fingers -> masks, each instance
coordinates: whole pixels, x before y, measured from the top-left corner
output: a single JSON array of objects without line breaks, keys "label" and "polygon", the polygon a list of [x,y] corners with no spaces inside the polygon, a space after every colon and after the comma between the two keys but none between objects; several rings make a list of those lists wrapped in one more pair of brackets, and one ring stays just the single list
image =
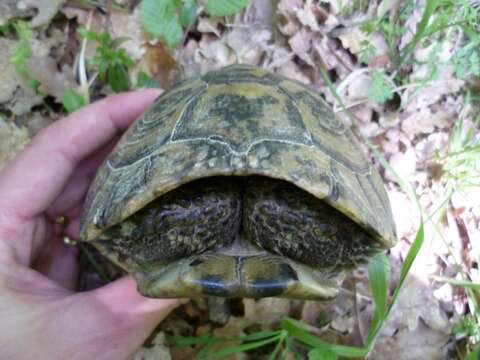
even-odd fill
[{"label": "fingers", "polygon": [[48,216],[53,219],[61,215],[65,215],[68,211],[82,202],[91,183],[95,175],[97,169],[104,160],[115,144],[118,140],[118,137],[116,137],[101,149],[82,161],[75,170],[71,176],[66,186],[51,205],[47,211]]},{"label": "fingers", "polygon": [[[176,299],[150,299],[143,297],[137,292],[135,281],[130,277],[126,277],[109,284],[99,289],[86,293],[79,293],[74,297],[83,297],[82,311],[88,316],[93,315],[95,319],[95,323],[88,324],[94,328],[90,330],[89,334],[99,333],[106,337],[104,347],[112,349],[108,344],[113,340],[119,344],[116,354],[110,354],[109,358],[126,358],[134,352],[145,340],[162,320],[176,307],[181,303]],[[97,341],[90,341],[90,343],[97,343]]]},{"label": "fingers", "polygon": [[124,129],[144,111],[158,95],[158,91],[147,90],[143,91],[121,94],[101,100],[57,122],[41,131],[21,154],[0,174],[0,208],[5,213],[25,219],[32,218],[45,210],[63,190],[69,178],[80,161],[103,146],[117,134]]},{"label": "fingers", "polygon": [[155,317],[154,323],[164,318],[171,310],[180,304],[179,300],[175,299],[153,299],[144,297],[138,293],[136,283],[132,277],[125,277],[93,291],[89,294],[98,302],[106,306],[111,313],[128,318],[135,319],[133,318],[144,317],[143,321],[145,321],[145,317]]},{"label": "fingers", "polygon": [[32,267],[64,288],[73,291],[76,289],[78,274],[78,248],[66,244],[65,245],[61,239],[57,238],[49,244],[48,248],[38,257]]}]

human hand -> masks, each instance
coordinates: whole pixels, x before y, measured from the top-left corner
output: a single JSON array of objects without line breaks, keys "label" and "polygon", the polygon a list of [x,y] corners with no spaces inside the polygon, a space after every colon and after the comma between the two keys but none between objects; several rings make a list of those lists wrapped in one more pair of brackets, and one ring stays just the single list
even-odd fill
[{"label": "human hand", "polygon": [[161,320],[179,304],[178,300],[145,299],[136,290],[136,284],[131,277],[123,278],[93,291],[74,293],[77,274],[77,250],[61,242],[62,229],[54,220],[62,214],[71,220],[64,234],[78,239],[81,205],[95,170],[109,151],[112,142],[158,95],[157,91],[147,90],[113,96],[97,102],[42,130],[31,142],[0,174],[0,359],[126,359],[137,349]]}]

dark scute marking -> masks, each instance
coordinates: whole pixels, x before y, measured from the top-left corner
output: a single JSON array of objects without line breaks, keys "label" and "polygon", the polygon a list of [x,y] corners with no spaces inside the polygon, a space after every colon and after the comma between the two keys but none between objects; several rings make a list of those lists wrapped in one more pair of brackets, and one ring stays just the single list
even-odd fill
[{"label": "dark scute marking", "polygon": [[337,202],[341,195],[341,192],[339,184],[337,182],[333,181],[331,177],[323,174],[322,174],[318,176],[322,181],[331,183],[329,194],[327,196],[328,199],[333,202]]},{"label": "dark scute marking", "polygon": [[312,91],[306,88],[305,91],[289,93],[285,92],[291,95],[290,96],[294,98],[296,103],[301,102],[305,102],[315,118],[318,120],[318,125],[325,131],[329,133],[334,136],[344,132],[345,128],[341,122],[337,120],[333,112],[325,102],[321,98],[317,98],[312,95]]},{"label": "dark scute marking", "polygon": [[[342,135],[347,137],[349,141],[355,142],[351,134],[335,116],[333,112],[322,98],[317,99],[312,95],[312,91],[307,88],[303,91],[299,92],[291,92],[280,86],[277,88],[290,99],[295,107],[296,113],[287,102],[289,119],[296,119],[297,117],[301,120],[301,115],[297,105],[301,101],[305,102],[315,118],[316,118],[321,129],[332,136],[337,136]],[[368,164],[359,164],[354,162],[342,155],[341,149],[335,149],[325,145],[322,141],[318,139],[315,133],[311,133],[311,138],[315,146],[331,158],[355,172],[364,173],[368,170]]]},{"label": "dark scute marking", "polygon": [[202,80],[210,84],[222,84],[245,83],[253,83],[267,85],[276,85],[279,83],[279,79],[267,72],[264,72],[258,75],[253,73],[251,67],[235,66],[237,67],[229,67],[216,71],[210,72],[202,77]]},{"label": "dark scute marking", "polygon": [[195,267],[203,263],[203,261],[199,259],[194,259],[194,260],[190,262],[189,266],[194,267]]},{"label": "dark scute marking", "polygon": [[[255,138],[267,138],[273,140],[291,141],[311,145],[308,133],[298,111],[293,108],[284,110],[292,112],[287,118],[291,125],[286,133],[265,125],[258,120],[272,115],[267,113],[269,105],[276,105],[280,103],[276,97],[268,95],[252,98],[243,95],[226,93],[217,95],[204,107],[197,103],[197,98],[192,100],[186,109],[185,113],[179,121],[171,141],[202,139],[207,139],[227,144],[231,148],[238,152],[246,152]],[[209,121],[214,118],[217,121]]]},{"label": "dark scute marking", "polygon": [[264,113],[264,106],[268,104],[274,104],[279,103],[277,99],[269,95],[268,95],[253,99],[248,98],[242,95],[230,94],[220,94],[215,97],[212,102],[212,103],[216,105],[209,110],[208,116],[216,116],[224,118],[226,120],[234,123],[238,121],[249,121],[249,126],[256,125],[259,118],[263,117]]},{"label": "dark scute marking", "polygon": [[279,272],[270,278],[258,278],[251,283],[249,287],[249,295],[256,298],[265,297],[272,297],[280,295],[286,290],[291,283],[298,280],[297,273],[293,270],[291,266],[285,263],[279,264]]},{"label": "dark scute marking", "polygon": [[232,295],[231,290],[221,277],[217,275],[206,275],[198,280],[198,284],[202,287],[202,293],[206,295],[227,297]]},{"label": "dark scute marking", "polygon": [[302,126],[304,132],[305,132],[309,131],[307,130],[302,118],[301,114],[298,109],[292,101],[286,101],[286,112],[288,115],[287,117],[289,121],[291,126],[296,126],[301,125],[301,128]]},{"label": "dark scute marking", "polygon": [[[364,174],[368,173],[371,165],[367,162],[359,162],[361,163],[354,162],[349,159],[342,154],[342,149],[337,149],[327,146],[320,141],[316,138],[315,134],[312,134],[312,139],[314,144],[318,148],[324,153],[329,156],[331,160],[339,163],[352,171],[357,173]],[[353,139],[349,139],[349,141],[354,141]],[[344,134],[349,134],[349,131]],[[360,149],[357,150],[360,151]]]}]

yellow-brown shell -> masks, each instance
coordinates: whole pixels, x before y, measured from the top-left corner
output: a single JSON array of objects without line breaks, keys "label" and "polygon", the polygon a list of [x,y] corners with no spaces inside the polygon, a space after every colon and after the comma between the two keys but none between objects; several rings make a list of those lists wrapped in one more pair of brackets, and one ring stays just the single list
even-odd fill
[{"label": "yellow-brown shell", "polygon": [[129,128],[99,170],[88,193],[81,225],[81,239],[92,241],[107,228],[120,222],[163,194],[195,179],[220,175],[262,175],[288,181],[321,199],[348,216],[366,229],[387,249],[396,242],[395,228],[387,195],[380,176],[364,155],[353,133],[340,122],[326,103],[319,95],[302,84],[270,73],[260,68],[243,65],[235,65],[211,72],[198,79],[186,80],[158,98],[150,109]]}]

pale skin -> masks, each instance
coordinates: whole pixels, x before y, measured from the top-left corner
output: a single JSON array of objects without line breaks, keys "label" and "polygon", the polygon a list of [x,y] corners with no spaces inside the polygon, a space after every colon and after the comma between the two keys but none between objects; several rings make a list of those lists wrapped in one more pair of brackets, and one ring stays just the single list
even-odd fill
[{"label": "pale skin", "polygon": [[0,174],[0,350],[2,359],[128,359],[172,309],[179,305],[179,300],[148,299],[137,293],[135,281],[129,276],[92,291],[75,293],[78,271],[78,250],[62,241],[62,228],[54,220],[65,215],[70,221],[64,233],[72,239],[78,238],[80,217],[83,200],[95,170],[120,134],[149,106],[158,94],[154,89],[112,96],[88,106],[42,130],[31,142]]}]

